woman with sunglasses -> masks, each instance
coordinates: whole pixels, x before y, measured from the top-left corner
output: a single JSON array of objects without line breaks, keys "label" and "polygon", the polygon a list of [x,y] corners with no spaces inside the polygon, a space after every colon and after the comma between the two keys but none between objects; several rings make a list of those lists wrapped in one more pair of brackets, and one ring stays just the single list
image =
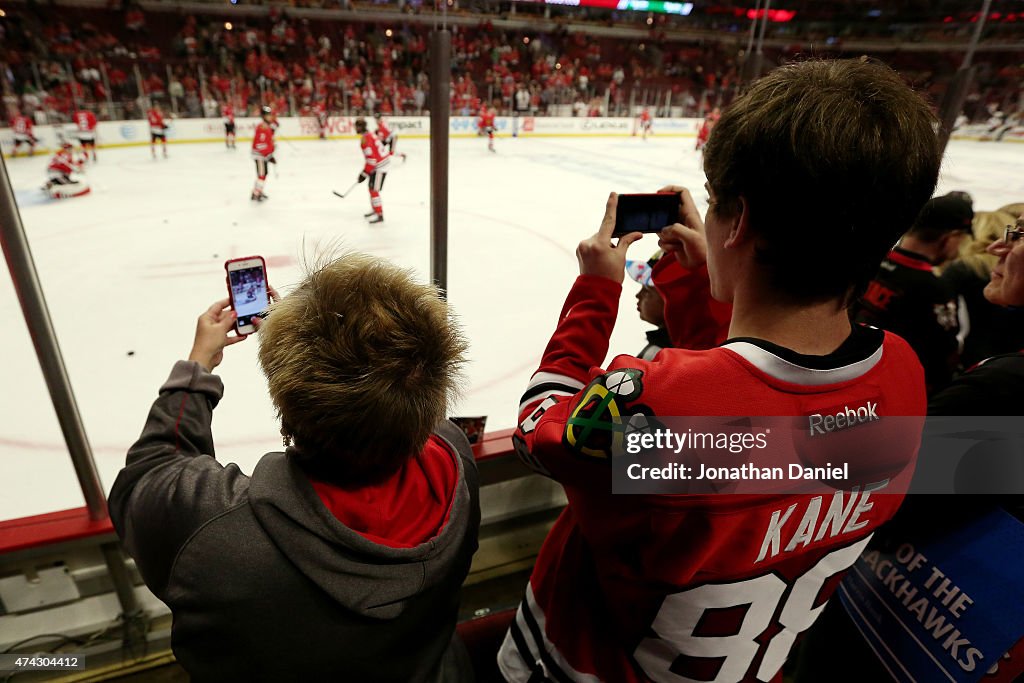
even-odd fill
[{"label": "woman with sunglasses", "polygon": [[[983,586],[994,566],[1004,582],[1020,574],[1022,560],[1017,547],[991,540],[1019,536],[1024,517],[1019,468],[1005,458],[1015,441],[993,439],[977,444],[956,469],[957,493],[992,493],[1001,495],[908,495],[894,519],[874,536],[866,554],[877,562],[889,561],[894,548],[913,547],[924,557],[933,557],[932,550],[957,572],[948,579],[955,585]],[[887,672],[901,668],[911,680],[942,680],[938,668],[932,670],[920,651],[901,638],[892,640],[890,634],[914,633],[912,611],[880,611],[856,576],[866,576],[871,566],[860,563],[844,582],[840,600],[831,600],[804,641],[794,679],[796,683],[885,681],[897,677]],[[928,416],[1016,416],[1024,413],[1024,350],[987,359],[956,379],[948,387],[931,398]],[[1024,308],[1024,217],[987,248],[998,259],[984,292],[986,300],[1003,307]],[[1024,680],[1024,632],[1011,631],[1020,620],[1006,619],[1001,636],[1009,649],[1002,657],[988,650],[984,659],[972,662],[962,656],[958,663],[962,666],[991,668],[985,683],[1009,683]],[[969,635],[956,630],[959,638],[983,634],[987,643],[992,633],[978,624],[993,623],[990,616],[1005,611],[1005,604],[1015,604],[1012,596],[999,600],[977,594],[971,589],[973,620]],[[873,609],[871,637],[857,626],[854,615],[863,615]],[[904,596],[911,591],[927,594],[924,587],[909,581],[900,585]],[[966,537],[974,540],[952,552],[945,546]],[[950,658],[944,665],[956,666]]]},{"label": "woman with sunglasses", "polygon": [[[1024,349],[1015,352],[994,357],[982,362],[960,376],[946,389],[933,396],[929,404],[928,415],[1024,415]],[[997,257],[998,261],[992,270],[989,284],[985,287],[984,296],[990,303],[1009,308],[1024,308],[1024,238],[1024,217],[1020,217],[1015,226],[1007,225],[1002,239],[991,244],[986,250]]]}]

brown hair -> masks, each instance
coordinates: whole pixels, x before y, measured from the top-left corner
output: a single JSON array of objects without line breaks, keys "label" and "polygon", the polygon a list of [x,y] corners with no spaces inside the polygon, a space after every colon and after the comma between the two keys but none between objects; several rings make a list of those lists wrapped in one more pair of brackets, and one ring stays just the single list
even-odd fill
[{"label": "brown hair", "polygon": [[272,306],[259,334],[259,360],[268,381],[270,395],[281,419],[283,435],[295,443],[289,451],[311,475],[339,484],[354,485],[376,482],[395,472],[408,457],[420,451],[434,428],[445,418],[456,391],[467,345],[437,288],[416,282],[412,274],[380,259],[361,254],[348,255],[312,266],[299,288]]},{"label": "brown hair", "polygon": [[802,62],[778,68],[756,82],[724,112],[706,145],[704,167],[715,201],[714,210],[728,217],[736,214],[745,199],[752,231],[758,236],[758,260],[768,269],[771,286],[781,295],[802,303],[840,298],[847,305],[871,279],[887,251],[912,224],[936,185],[940,161],[935,118],[928,106],[889,66],[865,59]]}]

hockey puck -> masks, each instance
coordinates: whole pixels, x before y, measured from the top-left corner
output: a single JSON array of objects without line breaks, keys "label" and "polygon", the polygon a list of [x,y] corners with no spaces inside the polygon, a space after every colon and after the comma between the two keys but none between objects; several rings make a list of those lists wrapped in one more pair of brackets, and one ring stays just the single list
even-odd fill
[{"label": "hockey puck", "polygon": [[135,352],[130,350],[130,351],[127,352],[127,356],[132,357],[130,356],[134,356]]},{"label": "hockey puck", "polygon": [[163,219],[163,223],[166,223],[164,224],[168,223],[168,220],[167,219]]}]

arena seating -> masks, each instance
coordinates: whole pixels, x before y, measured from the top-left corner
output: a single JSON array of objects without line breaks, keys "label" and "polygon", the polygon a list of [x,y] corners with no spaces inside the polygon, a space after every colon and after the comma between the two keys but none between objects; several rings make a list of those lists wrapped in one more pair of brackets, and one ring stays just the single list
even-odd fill
[{"label": "arena seating", "polygon": [[[326,11],[336,6],[313,0],[294,7],[210,5],[208,13],[186,12],[171,2],[121,8],[69,5],[17,5],[2,21],[7,39],[0,46],[0,57],[13,73],[15,96],[7,96],[8,109],[44,110],[48,121],[66,121],[79,105],[96,111],[101,119],[141,117],[147,96],[181,116],[219,116],[219,103],[230,101],[240,116],[268,103],[280,113],[305,114],[314,101],[326,100],[330,113],[421,113],[428,89],[425,36],[430,25],[417,7],[344,5],[344,18]],[[508,112],[518,84],[530,90],[533,113],[628,115],[627,109],[650,105],[663,116],[666,102],[683,109],[676,114],[696,116],[712,106],[727,104],[736,93],[749,21],[740,7],[709,7],[693,18],[659,16],[648,23],[633,24],[643,13],[575,13],[571,25],[549,11],[552,21],[524,23],[536,8],[517,2],[514,7],[475,7],[472,13],[453,8],[453,113],[474,113],[485,100]],[[859,55],[858,39],[874,38],[877,17],[864,14],[866,3],[835,2],[820,4],[804,2],[795,9],[797,20],[771,23],[765,56],[769,63],[781,63],[806,54]],[[1021,79],[1021,51],[1017,50],[984,52],[970,105],[972,118],[984,120],[986,103],[1014,104]],[[885,59],[938,101],[962,55],[935,42],[935,49],[887,51]],[[884,10],[887,18],[914,26],[916,41],[962,39],[971,21],[945,2],[951,22],[925,24],[911,11]],[[1024,18],[996,12],[985,34],[989,42],[1019,38]]]}]

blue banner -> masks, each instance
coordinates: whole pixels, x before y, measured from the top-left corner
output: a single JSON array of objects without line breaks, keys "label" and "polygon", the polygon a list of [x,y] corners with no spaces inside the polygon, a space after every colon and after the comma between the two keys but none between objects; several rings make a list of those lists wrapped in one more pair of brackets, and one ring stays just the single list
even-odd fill
[{"label": "blue banner", "polygon": [[899,528],[882,530],[846,576],[839,589],[840,599],[849,616],[896,681],[972,683],[980,680],[1024,634],[1024,524],[1000,509],[992,509],[943,530],[941,524],[922,516],[917,520],[929,531],[918,534]]}]

